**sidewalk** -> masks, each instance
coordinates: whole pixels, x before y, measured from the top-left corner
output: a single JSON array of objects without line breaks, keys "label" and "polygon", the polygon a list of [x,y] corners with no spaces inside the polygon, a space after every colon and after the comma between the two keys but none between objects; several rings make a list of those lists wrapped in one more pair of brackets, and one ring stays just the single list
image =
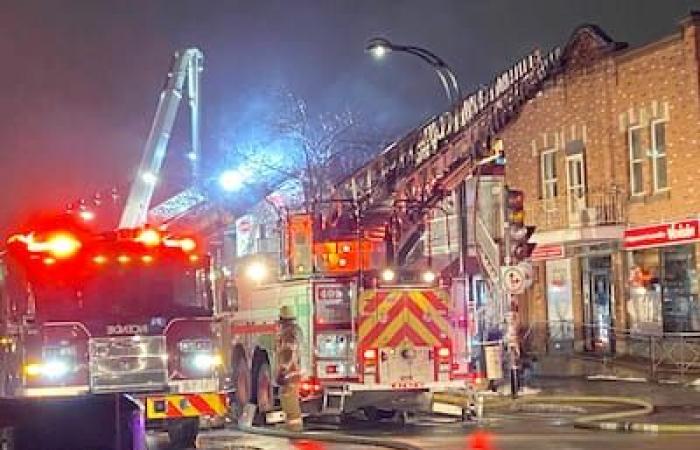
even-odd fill
[{"label": "sidewalk", "polygon": [[[544,395],[578,395],[634,397],[646,399],[654,404],[656,411],[653,415],[638,421],[679,422],[700,423],[700,390],[682,385],[662,384],[645,381],[645,375],[628,368],[617,368],[613,373],[598,362],[562,355],[560,356],[546,356],[540,360],[538,370],[528,387],[540,389]],[[617,378],[597,378],[596,375],[615,375]]]}]

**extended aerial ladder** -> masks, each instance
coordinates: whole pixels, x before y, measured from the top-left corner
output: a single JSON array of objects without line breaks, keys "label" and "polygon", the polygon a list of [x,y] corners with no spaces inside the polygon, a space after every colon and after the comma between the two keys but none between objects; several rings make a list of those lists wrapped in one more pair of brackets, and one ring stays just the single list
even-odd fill
[{"label": "extended aerial ladder", "polygon": [[[155,186],[161,170],[174,124],[182,97],[186,94],[190,112],[191,138],[191,149],[188,155],[192,170],[193,186],[198,182],[201,145],[200,138],[200,88],[204,57],[202,52],[196,48],[190,48],[175,53],[164,88],[161,92],[153,123],[147,139],[137,173],[133,180],[119,223],[119,228],[134,228],[144,225],[147,221]],[[204,201],[204,197],[191,188],[179,194],[184,203],[181,208],[190,208]]]},{"label": "extended aerial ladder", "polygon": [[[428,215],[466,179],[474,175],[480,167],[489,166],[502,156],[494,141],[499,131],[518,115],[524,104],[536,95],[542,84],[558,69],[559,49],[544,55],[536,50],[496,77],[490,85],[479,89],[461,100],[455,108],[431,119],[385,149],[382,153],[336,185],[333,199],[337,200],[335,211],[329,214],[332,218],[353,217],[360,210],[362,217],[359,225],[366,228],[384,225],[392,236],[395,255],[405,256],[421,235]],[[463,208],[456,204],[457,211]]]}]

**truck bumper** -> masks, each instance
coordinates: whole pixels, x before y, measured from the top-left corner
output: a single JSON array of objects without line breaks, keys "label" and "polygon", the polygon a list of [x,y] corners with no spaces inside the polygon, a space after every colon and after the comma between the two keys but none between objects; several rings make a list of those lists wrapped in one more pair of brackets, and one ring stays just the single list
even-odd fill
[{"label": "truck bumper", "polygon": [[177,394],[147,395],[141,400],[144,402],[147,421],[161,421],[165,420],[197,417],[214,422],[218,420],[223,420],[229,411],[228,399],[226,394],[218,393],[188,393],[184,394]]},{"label": "truck bumper", "polygon": [[19,392],[19,397],[70,397],[87,394],[90,392],[88,385],[80,385],[78,386],[54,386],[32,387],[24,387]]},{"label": "truck bumper", "polygon": [[401,385],[393,384],[372,384],[350,383],[324,386],[320,409],[322,414],[350,413],[364,408],[371,407],[381,409],[420,412],[428,412],[432,410],[432,394],[436,392],[442,392],[452,389],[458,389],[466,387],[464,380],[454,380],[452,381],[427,383],[418,385],[407,383]]}]

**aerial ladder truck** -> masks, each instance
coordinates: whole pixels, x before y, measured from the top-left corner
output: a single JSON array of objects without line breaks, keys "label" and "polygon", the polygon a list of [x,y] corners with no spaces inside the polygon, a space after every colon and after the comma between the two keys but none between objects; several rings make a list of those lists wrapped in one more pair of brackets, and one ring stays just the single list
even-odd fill
[{"label": "aerial ladder truck", "polygon": [[[193,447],[201,422],[222,423],[227,412],[227,399],[222,389],[221,326],[217,316],[221,308],[211,276],[212,265],[202,236],[187,230],[178,230],[178,234],[162,224],[207,202],[198,189],[200,154],[200,106],[203,53],[195,47],[176,53],[161,92],[152,126],[117,229],[99,233],[70,218],[62,218],[20,230],[7,240],[7,267],[2,283],[6,292],[6,330],[14,330],[13,335],[4,337],[17,349],[11,367],[3,367],[3,394],[21,398],[72,397],[111,393],[131,394],[143,404],[147,425],[166,428],[176,448]],[[191,131],[190,161],[192,166],[192,187],[174,197],[161,211],[158,221],[149,220],[149,211],[179,107],[184,96],[189,107]]]},{"label": "aerial ladder truck", "polygon": [[459,295],[451,281],[461,271],[454,260],[435,261],[427,248],[427,258],[415,258],[417,243],[430,241],[431,218],[435,211],[442,211],[451,200],[457,213],[465,209],[464,181],[480,173],[499,172],[497,161],[504,156],[497,133],[516,117],[523,105],[537,93],[542,83],[556,70],[557,54],[541,55],[537,50],[497,77],[491,84],[460,100],[453,109],[433,118],[403,137],[335,186],[329,200],[320,205],[321,214],[291,215],[285,226],[287,273],[282,279],[250,286],[239,300],[239,313],[234,315],[233,383],[238,387],[234,401],[256,403],[261,411],[271,411],[276,363],[270,343],[277,329],[276,314],[280,306],[292,307],[302,328],[303,346],[309,349],[301,358],[305,376],[301,391],[307,413],[340,415],[361,411],[371,420],[430,407],[430,393],[467,386],[475,376],[469,345],[469,313],[464,294]]}]

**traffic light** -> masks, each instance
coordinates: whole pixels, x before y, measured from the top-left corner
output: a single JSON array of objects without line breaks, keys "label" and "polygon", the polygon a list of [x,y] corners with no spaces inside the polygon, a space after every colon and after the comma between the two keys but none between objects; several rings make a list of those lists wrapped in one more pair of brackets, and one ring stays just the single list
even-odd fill
[{"label": "traffic light", "polygon": [[510,227],[509,231],[510,235],[511,247],[509,250],[513,264],[523,260],[529,258],[536,245],[528,242],[535,230],[534,226],[525,226],[524,199],[524,195],[523,190],[507,189],[507,200],[506,205],[507,217]]},{"label": "traffic light", "polygon": [[498,138],[493,141],[492,145],[492,149],[494,156],[496,156],[495,164],[500,165],[506,165],[506,160],[504,151],[504,147],[502,139]]}]

